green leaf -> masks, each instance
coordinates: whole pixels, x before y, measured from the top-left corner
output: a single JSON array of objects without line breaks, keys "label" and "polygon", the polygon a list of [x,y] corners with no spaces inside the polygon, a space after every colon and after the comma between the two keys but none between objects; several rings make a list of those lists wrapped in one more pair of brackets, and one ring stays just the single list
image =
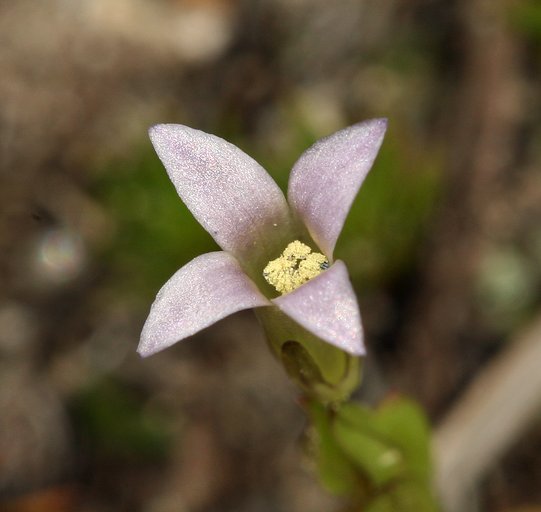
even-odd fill
[{"label": "green leaf", "polygon": [[430,431],[422,410],[409,399],[395,398],[384,403],[382,407],[373,411],[359,404],[347,403],[340,408],[333,421],[332,429],[336,442],[348,459],[354,463],[360,473],[367,475],[377,489],[395,481],[414,480],[428,489],[430,485],[431,465],[429,448],[430,444]]},{"label": "green leaf", "polygon": [[336,408],[326,408],[315,402],[309,404],[309,410],[314,426],[312,439],[320,478],[326,487],[337,494],[348,495],[356,507],[367,505],[370,512],[397,512],[401,511],[430,512],[437,510],[431,486],[429,448],[430,444],[429,427],[421,408],[411,401],[403,398],[393,398],[374,410],[357,403],[346,403]]},{"label": "green leaf", "polygon": [[374,420],[373,416],[361,407],[348,404],[337,415],[333,424],[333,433],[337,443],[346,455],[348,459],[352,461],[360,472],[366,474],[376,487],[381,487],[399,477],[405,470],[405,460],[402,452],[384,438],[380,437],[377,431],[373,428]]},{"label": "green leaf", "polygon": [[438,507],[430,490],[414,482],[405,482],[391,488],[368,503],[363,512],[436,512]]},{"label": "green leaf", "polygon": [[[378,410],[372,411],[357,404],[348,403],[341,408],[337,416],[336,431],[337,440],[343,444],[347,454],[355,458],[359,464],[368,466],[362,468],[369,474],[375,474],[378,482],[385,481],[382,475],[395,471],[399,472],[403,475],[423,481],[428,481],[431,473],[430,444],[430,430],[422,409],[413,402],[403,398],[394,398],[386,402]],[[381,460],[361,454],[362,450],[370,450],[373,456],[378,452]],[[344,435],[348,436],[344,439],[340,439]]]},{"label": "green leaf", "polygon": [[373,426],[376,432],[398,447],[407,463],[407,470],[412,476],[421,480],[429,480],[431,471],[430,444],[430,429],[426,418],[421,408],[412,401],[404,398],[395,398],[385,402],[375,415]]}]

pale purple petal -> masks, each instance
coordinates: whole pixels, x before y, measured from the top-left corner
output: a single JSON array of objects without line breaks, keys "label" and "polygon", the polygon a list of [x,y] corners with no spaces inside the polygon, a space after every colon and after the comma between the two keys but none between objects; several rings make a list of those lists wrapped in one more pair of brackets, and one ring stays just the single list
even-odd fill
[{"label": "pale purple petal", "polygon": [[337,260],[330,268],[292,292],[272,300],[285,313],[302,326],[320,338],[353,355],[361,355],[365,353],[360,315],[357,300],[349,278],[345,264]]},{"label": "pale purple petal", "polygon": [[235,312],[249,308],[270,305],[269,301],[261,294],[255,285],[242,270],[238,262],[231,254],[224,252],[213,252],[197,257],[174,274],[158,293],[142,331],[138,352],[144,356],[157,352]]},{"label": "pale purple petal", "polygon": [[381,145],[387,124],[385,119],[374,119],[351,126],[317,142],[304,153],[296,163],[290,175],[288,197],[290,205],[307,227],[314,240],[328,257],[332,257],[334,247],[352,203],[361,185],[372,165]]},{"label": "pale purple petal", "polygon": [[216,136],[181,125],[163,124],[152,127],[149,131],[150,138],[179,195],[195,217],[221,247],[246,260],[247,254],[255,250],[261,252],[266,244],[272,246],[274,234],[288,232],[290,223],[289,208],[282,192],[265,170],[254,160],[235,146]]}]

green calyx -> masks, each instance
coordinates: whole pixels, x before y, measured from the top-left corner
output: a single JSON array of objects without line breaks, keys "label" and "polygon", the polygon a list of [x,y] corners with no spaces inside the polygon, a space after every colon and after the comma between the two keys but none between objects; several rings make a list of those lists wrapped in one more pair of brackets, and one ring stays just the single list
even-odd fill
[{"label": "green calyx", "polygon": [[337,403],[347,400],[359,383],[360,369],[360,359],[345,352],[321,340],[296,323],[276,308],[261,308],[256,314],[264,329],[268,342],[276,356],[282,363],[289,376],[308,396],[316,399],[324,404]]}]

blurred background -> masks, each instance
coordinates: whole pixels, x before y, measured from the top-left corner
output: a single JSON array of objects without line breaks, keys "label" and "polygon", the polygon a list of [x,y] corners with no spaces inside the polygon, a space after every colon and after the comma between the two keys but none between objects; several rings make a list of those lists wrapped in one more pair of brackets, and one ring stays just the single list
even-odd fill
[{"label": "blurred background", "polygon": [[[467,485],[470,498],[462,511],[541,511],[541,425],[538,372],[522,370],[513,354],[541,345],[541,328],[533,329],[541,312],[541,4],[536,0],[82,0],[0,1],[0,510],[11,512],[213,512],[339,511],[340,502],[320,489],[302,449],[303,413],[296,402],[297,393],[272,357],[251,312],[239,313],[165,352],[142,361],[136,353],[139,333],[156,291],[174,271],[200,253],[215,249],[214,243],[179,200],[148,140],[146,128],[157,122],[178,122],[230,139],[264,166],[284,189],[295,158],[317,138],[369,117],[388,117],[390,125],[381,153],[351,212],[335,253],[346,262],[360,301],[370,355],[359,397],[373,404],[392,393],[405,393],[420,402],[438,433],[470,388],[495,361],[503,373],[510,364],[518,376],[516,393],[496,403],[500,415],[476,427],[480,435],[514,417],[524,390],[533,390],[519,422]],[[505,379],[495,378],[476,395],[479,402]],[[460,453],[466,468],[475,463],[473,453]],[[446,450],[444,435],[435,456]],[[458,429],[469,422],[466,412]]]}]

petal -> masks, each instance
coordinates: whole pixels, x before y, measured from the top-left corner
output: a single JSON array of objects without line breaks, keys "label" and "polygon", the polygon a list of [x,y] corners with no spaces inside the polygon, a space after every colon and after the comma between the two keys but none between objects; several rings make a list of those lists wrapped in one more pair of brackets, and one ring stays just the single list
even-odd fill
[{"label": "petal", "polygon": [[330,268],[290,293],[277,298],[272,301],[286,314],[302,326],[323,340],[353,355],[361,355],[365,353],[360,315],[356,297],[349,278],[345,264],[337,260]]},{"label": "petal", "polygon": [[[289,208],[282,192],[265,170],[254,160],[235,146],[220,138],[182,125],[165,124],[152,127],[149,131],[150,138],[179,195],[195,217],[223,249],[231,252],[245,261],[254,250],[260,255],[267,245],[274,247],[272,238],[275,234],[287,232],[290,221]],[[282,242],[273,242],[280,247]]]},{"label": "petal", "polygon": [[330,259],[335,245],[353,201],[362,183],[373,163],[381,145],[387,124],[386,119],[375,119],[351,126],[317,142],[304,153],[296,163],[290,175],[288,197],[291,207],[305,224],[314,240]]},{"label": "petal", "polygon": [[174,274],[158,293],[142,331],[138,352],[144,357],[170,346],[178,341],[191,335],[235,312],[249,308],[270,305],[269,301],[262,295],[250,279],[246,276],[233,256],[224,252],[213,252],[197,257]]}]

